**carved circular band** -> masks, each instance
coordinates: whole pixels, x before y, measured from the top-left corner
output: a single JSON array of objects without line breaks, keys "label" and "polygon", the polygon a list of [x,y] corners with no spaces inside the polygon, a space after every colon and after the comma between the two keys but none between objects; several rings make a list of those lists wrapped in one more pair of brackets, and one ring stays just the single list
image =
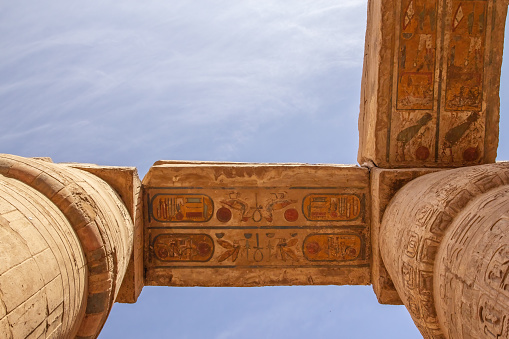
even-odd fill
[{"label": "carved circular band", "polygon": [[[112,239],[112,233],[109,228],[104,226],[112,217],[104,217],[113,204],[106,206],[100,198],[101,193],[105,195],[112,196],[111,192],[107,192],[110,188],[99,179],[79,170],[43,161],[9,155],[0,155],[0,174],[18,180],[42,193],[58,207],[69,221],[78,237],[87,261],[88,281],[85,313],[82,319],[77,319],[77,338],[95,338],[99,333],[113,304],[115,295],[120,285],[123,274],[117,274],[120,261],[130,256],[130,246],[118,246],[118,240]],[[126,243],[132,242],[132,234],[133,226],[125,206],[120,203],[116,203],[117,210],[115,220],[119,227],[124,228],[131,238]],[[87,185],[93,185],[100,193],[94,195],[85,189]]]},{"label": "carved circular band", "polygon": [[416,325],[425,337],[436,338],[445,338],[438,319],[435,304],[435,260],[447,231],[455,219],[466,207],[472,201],[490,191],[509,184],[509,162],[447,170],[426,175],[414,180],[405,186],[395,195],[384,214],[380,236],[382,257],[401,299],[407,307]]}]

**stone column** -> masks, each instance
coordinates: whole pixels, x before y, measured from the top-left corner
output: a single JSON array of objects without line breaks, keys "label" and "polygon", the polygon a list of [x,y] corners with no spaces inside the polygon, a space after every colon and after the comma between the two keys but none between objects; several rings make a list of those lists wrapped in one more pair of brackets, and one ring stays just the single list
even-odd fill
[{"label": "stone column", "polygon": [[380,236],[382,257],[401,299],[408,309],[415,323],[425,338],[508,338],[509,331],[509,162],[436,172],[423,176],[409,183],[398,192],[387,208],[382,222]]},{"label": "stone column", "polygon": [[91,174],[69,166],[54,164],[50,162],[7,155],[0,155],[0,338],[46,337],[79,338],[95,338],[101,330],[121,285],[131,254],[133,239],[133,223],[126,208],[117,194],[106,182]]}]

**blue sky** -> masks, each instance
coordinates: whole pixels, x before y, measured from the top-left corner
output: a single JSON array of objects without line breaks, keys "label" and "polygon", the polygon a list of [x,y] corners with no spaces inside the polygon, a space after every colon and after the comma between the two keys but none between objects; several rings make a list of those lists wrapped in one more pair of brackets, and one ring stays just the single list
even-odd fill
[{"label": "blue sky", "polygon": [[[357,124],[366,17],[366,0],[323,0],[153,1],[93,1],[81,2],[59,1],[33,2],[21,1],[0,1],[0,143],[2,152],[28,156],[51,156],[55,162],[87,162],[108,165],[137,166],[142,177],[154,161],[161,159],[265,162],[356,163],[358,140]],[[324,287],[256,288],[145,288],[136,305],[115,305],[100,338],[322,338],[421,338],[404,308],[378,305],[370,287]],[[503,65],[501,93],[503,112],[508,109],[509,66]],[[500,133],[499,159],[509,159],[508,135]],[[508,116],[502,113],[501,130],[509,130]]]}]

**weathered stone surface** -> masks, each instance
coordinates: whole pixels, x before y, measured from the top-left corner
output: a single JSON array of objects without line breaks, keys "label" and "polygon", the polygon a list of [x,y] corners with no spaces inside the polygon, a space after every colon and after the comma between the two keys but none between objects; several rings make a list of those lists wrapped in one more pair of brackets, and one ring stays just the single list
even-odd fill
[{"label": "weathered stone surface", "polygon": [[126,273],[117,297],[115,301],[122,303],[135,303],[144,285],[143,256],[143,241],[142,218],[142,210],[140,202],[141,197],[139,196],[141,184],[136,167],[99,166],[94,164],[68,163],[67,166],[80,169],[95,175],[103,180],[117,192],[124,203],[134,223],[133,242],[133,249]]},{"label": "weathered stone surface", "polygon": [[[46,334],[47,325],[51,323],[63,333],[72,333],[74,327],[84,312],[83,287],[86,283],[85,260],[79,241],[68,221],[59,209],[40,193],[17,180],[0,176],[0,206],[11,206],[11,208],[0,208],[0,224],[0,338],[23,338],[28,335]],[[66,313],[57,319],[49,318],[53,311],[64,304]],[[61,336],[60,332],[55,332],[56,337]]]},{"label": "weathered stone surface", "polygon": [[509,185],[492,190],[471,202],[456,218],[449,228],[436,255],[435,263],[434,288],[436,310],[441,328],[446,329],[448,338],[505,338],[509,337],[509,276]]},{"label": "weathered stone surface", "polygon": [[371,176],[371,204],[372,208],[371,217],[372,272],[372,282],[373,288],[380,304],[403,304],[386,269],[381,257],[379,239],[380,227],[385,210],[390,201],[397,192],[407,183],[420,176],[437,171],[439,169],[387,169],[371,168],[370,172]]},{"label": "weathered stone surface", "polygon": [[[4,174],[0,188],[0,205],[12,205],[12,209],[3,207],[0,224],[10,239],[0,246],[0,257],[5,256],[5,251],[12,249],[12,241],[22,242],[9,254],[18,258],[6,260],[0,274],[0,290],[7,319],[15,337],[23,337],[27,335],[64,337],[97,336],[120,289],[133,247],[133,228],[132,219],[123,202],[111,186],[97,176],[78,169],[45,161],[0,154],[0,166]],[[131,169],[131,187],[121,174],[111,179],[119,187],[125,185],[123,192],[128,197],[130,188],[131,210],[134,214],[135,169]],[[65,306],[61,313],[55,313],[61,305]],[[86,281],[73,281],[73,279],[85,279]]]},{"label": "weathered stone surface", "polygon": [[[412,181],[398,192],[385,211],[380,233],[380,247],[384,263],[401,298],[424,337],[429,338],[491,338],[488,334],[481,332],[471,332],[467,329],[479,325],[480,308],[472,309],[479,301],[479,292],[491,283],[487,281],[481,281],[493,261],[493,256],[506,243],[499,229],[493,230],[499,219],[503,223],[504,216],[507,211],[509,182],[509,162],[442,171],[422,176]],[[489,307],[497,308],[497,302],[507,305],[501,296],[488,298]],[[464,328],[455,323],[460,318],[466,323]],[[490,292],[493,297],[498,293],[496,289]],[[504,269],[499,264],[502,274]]]},{"label": "weathered stone surface", "polygon": [[444,168],[494,163],[498,141],[499,83],[507,0],[369,0],[368,23],[361,98],[359,162],[371,168],[331,165],[226,163],[179,161],[156,161],[141,185],[135,168],[74,164],[53,164],[50,158],[24,158],[0,154],[0,338],[35,337],[59,337],[96,338],[114,302],[135,302],[144,284],[172,286],[260,286],[271,285],[372,284],[380,303],[405,304],[425,338],[509,338],[509,248],[509,163],[434,172]]},{"label": "weathered stone surface", "polygon": [[150,285],[199,286],[237,286],[339,284],[369,284],[370,241],[369,234],[369,173],[367,169],[350,166],[279,165],[261,164],[200,163],[158,162],[149,172],[143,181],[145,217],[145,253],[146,283]]},{"label": "weathered stone surface", "polygon": [[358,161],[362,164],[371,161],[379,167],[390,168],[415,167],[452,167],[495,162],[498,140],[499,98],[499,83],[507,2],[494,0],[465,1],[453,0],[398,0],[380,1],[370,0],[368,7],[368,20],[361,99],[361,111],[359,120],[360,142]]}]

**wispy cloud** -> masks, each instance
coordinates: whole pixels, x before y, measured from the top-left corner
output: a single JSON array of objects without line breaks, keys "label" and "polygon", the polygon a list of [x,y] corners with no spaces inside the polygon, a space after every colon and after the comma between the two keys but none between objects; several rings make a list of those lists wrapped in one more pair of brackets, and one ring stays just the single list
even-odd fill
[{"label": "wispy cloud", "polygon": [[[276,124],[283,125],[291,116],[311,122],[323,118],[324,108],[332,102],[337,102],[341,92],[352,94],[350,83],[338,80],[331,84],[324,81],[330,73],[360,72],[364,30],[364,1],[250,1],[231,2],[223,1],[190,2],[181,0],[170,3],[125,1],[121,3],[92,1],[80,7],[57,1],[46,4],[23,6],[4,5],[2,9],[0,71],[0,114],[6,118],[0,129],[0,142],[8,151],[17,152],[20,140],[13,140],[13,135],[20,135],[18,117],[24,116],[24,130],[36,130],[35,139],[50,139],[49,130],[36,128],[50,123],[52,135],[58,135],[68,143],[64,145],[86,150],[91,145],[102,144],[101,150],[110,160],[120,148],[139,154],[148,152],[153,159],[172,156],[194,156],[181,149],[190,139],[199,139],[205,153],[196,153],[194,157],[204,156],[243,160],[243,146],[254,141],[264,126]],[[52,147],[41,149],[39,143],[24,140],[22,152],[42,154],[46,151],[62,154],[64,146],[56,142]],[[85,118],[93,129],[84,134],[78,122]],[[326,111],[329,116],[340,114],[336,111]],[[92,139],[85,142],[76,136]],[[333,89],[320,87],[320,82]],[[104,139],[112,142],[104,147]]]}]

